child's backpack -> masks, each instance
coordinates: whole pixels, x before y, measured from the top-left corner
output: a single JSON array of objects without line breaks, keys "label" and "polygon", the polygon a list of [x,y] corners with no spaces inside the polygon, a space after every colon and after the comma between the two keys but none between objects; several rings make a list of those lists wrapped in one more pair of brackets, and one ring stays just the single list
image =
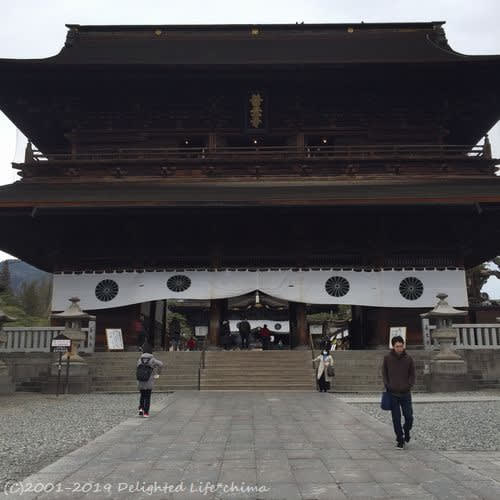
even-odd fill
[{"label": "child's backpack", "polygon": [[145,382],[149,380],[153,371],[153,367],[150,365],[149,360],[148,358],[141,358],[141,364],[138,365],[136,369],[136,379],[139,381]]}]

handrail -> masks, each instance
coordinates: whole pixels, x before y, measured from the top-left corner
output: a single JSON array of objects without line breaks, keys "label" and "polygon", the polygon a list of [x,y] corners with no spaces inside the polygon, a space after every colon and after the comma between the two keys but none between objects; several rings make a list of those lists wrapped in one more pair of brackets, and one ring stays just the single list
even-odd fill
[{"label": "handrail", "polygon": [[312,358],[314,361],[314,345],[312,335],[310,331],[309,332],[309,340],[311,351]]},{"label": "handrail", "polygon": [[313,370],[314,378],[314,382],[317,386],[317,381],[316,370],[314,362],[315,357],[314,354],[314,345],[312,335],[310,331],[309,332],[309,341],[311,350],[311,354],[312,358],[311,361]]},{"label": "handrail", "polygon": [[206,338],[208,337],[205,337],[203,343],[201,359],[202,364],[202,368],[205,369],[205,363],[206,345]]},{"label": "handrail", "polygon": [[308,146],[301,148],[294,146],[223,147],[210,149],[203,147],[169,148],[123,148],[113,149],[105,148],[75,153],[60,152],[56,151],[45,153],[38,151],[33,152],[33,163],[67,161],[110,161],[139,160],[143,161],[174,160],[204,161],[211,160],[234,160],[235,155],[241,159],[254,159],[258,157],[263,159],[286,160],[297,158],[312,160],[323,159],[350,159],[367,160],[381,158],[405,158],[416,159],[420,157],[459,158],[485,158],[483,145],[384,145],[377,144],[373,145],[327,146]]},{"label": "handrail", "polygon": [[204,337],[202,347],[199,365],[198,372],[198,390],[201,390],[201,370],[206,368],[205,367],[205,361],[206,345],[206,341],[207,337]]}]

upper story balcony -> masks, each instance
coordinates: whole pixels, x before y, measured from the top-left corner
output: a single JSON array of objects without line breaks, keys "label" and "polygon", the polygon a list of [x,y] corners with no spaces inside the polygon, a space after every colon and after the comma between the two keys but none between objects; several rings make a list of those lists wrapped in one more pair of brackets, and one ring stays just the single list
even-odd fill
[{"label": "upper story balcony", "polygon": [[52,179],[72,177],[85,179],[122,178],[136,179],[159,178],[170,178],[182,180],[224,179],[267,178],[273,179],[302,177],[327,178],[346,176],[364,177],[381,176],[493,176],[500,161],[492,158],[490,145],[488,141],[483,145],[398,145],[303,146],[205,147],[162,148],[140,149],[136,148],[96,149],[73,153],[44,153],[27,149],[25,162],[13,165],[24,179]]}]

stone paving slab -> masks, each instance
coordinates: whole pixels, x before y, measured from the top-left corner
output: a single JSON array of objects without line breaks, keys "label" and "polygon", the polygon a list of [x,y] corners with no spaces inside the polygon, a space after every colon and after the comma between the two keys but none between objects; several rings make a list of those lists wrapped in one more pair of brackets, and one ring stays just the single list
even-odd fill
[{"label": "stone paving slab", "polygon": [[[97,499],[101,498],[124,499],[160,498],[165,499],[273,499],[294,500],[373,498],[446,499],[500,499],[500,452],[440,452],[428,450],[413,442],[404,450],[396,450],[392,428],[332,395],[312,392],[221,392],[215,393],[186,391],[172,394],[163,406],[152,406],[150,419],[130,418],[95,440],[13,486],[10,496],[26,499]],[[23,486],[27,490],[21,495],[15,495]],[[46,492],[28,490],[32,488],[45,488]]]}]

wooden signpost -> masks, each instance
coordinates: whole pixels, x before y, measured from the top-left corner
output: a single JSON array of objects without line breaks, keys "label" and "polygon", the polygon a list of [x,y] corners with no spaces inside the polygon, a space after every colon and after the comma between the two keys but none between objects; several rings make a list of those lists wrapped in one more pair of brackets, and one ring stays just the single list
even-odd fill
[{"label": "wooden signpost", "polygon": [[[58,367],[58,376],[57,383],[56,396],[58,396],[60,391],[60,385],[62,366],[62,354],[70,351],[71,347],[71,339],[63,334],[59,334],[59,335],[53,338],[51,342],[51,348],[52,352],[59,352]],[[69,392],[68,391],[69,377],[69,354],[66,361],[66,376],[65,393]]]}]

